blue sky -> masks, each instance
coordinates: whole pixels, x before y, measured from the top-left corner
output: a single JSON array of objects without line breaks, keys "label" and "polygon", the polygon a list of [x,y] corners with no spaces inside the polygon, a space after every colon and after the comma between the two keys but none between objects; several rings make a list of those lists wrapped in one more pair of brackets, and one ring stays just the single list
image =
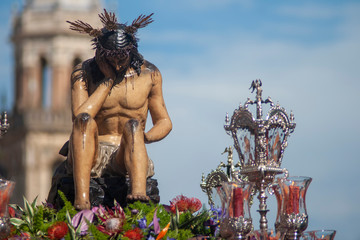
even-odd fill
[{"label": "blue sky", "polygon": [[[360,240],[356,230],[360,223],[358,171],[360,164],[358,151],[360,144],[358,93],[360,89],[360,69],[359,65],[360,47],[360,1],[318,1],[196,0],[153,0],[115,1],[107,0],[106,5],[108,10],[115,11],[122,22],[130,22],[141,14],[154,13],[154,23],[139,31],[139,47],[144,57],[155,64],[162,72],[165,101],[173,123],[173,130],[165,140],[148,146],[149,155],[155,162],[156,177],[159,182],[161,201],[165,203],[180,194],[201,199],[205,203],[206,197],[199,187],[202,173],[208,173],[222,161],[226,162],[226,156],[221,154],[227,146],[232,145],[232,140],[225,132],[223,127],[226,111],[230,114],[249,97],[254,97],[248,89],[252,80],[260,78],[263,83],[263,97],[269,96],[287,110],[294,112],[297,127],[289,139],[282,166],[288,169],[291,175],[309,176],[313,178],[307,196],[307,205],[309,217],[309,230],[322,229],[334,229],[338,230],[336,239]],[[11,50],[9,42],[10,15],[13,1],[3,0],[0,4],[0,16],[2,53],[0,59],[0,79],[2,88],[0,94],[13,91],[12,86],[13,77]],[[269,196],[269,227],[273,226],[276,209],[274,197]],[[255,228],[258,228],[257,199],[252,209]],[[14,100],[9,93],[5,104],[9,110]]]}]

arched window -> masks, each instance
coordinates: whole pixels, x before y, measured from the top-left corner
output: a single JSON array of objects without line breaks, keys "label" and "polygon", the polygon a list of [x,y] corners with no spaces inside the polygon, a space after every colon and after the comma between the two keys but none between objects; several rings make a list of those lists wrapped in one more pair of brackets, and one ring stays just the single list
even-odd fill
[{"label": "arched window", "polygon": [[50,108],[51,104],[52,86],[52,81],[51,77],[52,77],[51,69],[47,61],[44,57],[41,57],[40,61],[41,63],[41,73],[42,93],[42,107],[45,108]]}]

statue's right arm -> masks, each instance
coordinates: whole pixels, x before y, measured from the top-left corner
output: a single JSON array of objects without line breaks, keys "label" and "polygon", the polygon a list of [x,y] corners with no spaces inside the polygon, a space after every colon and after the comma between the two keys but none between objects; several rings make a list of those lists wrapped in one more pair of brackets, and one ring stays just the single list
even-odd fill
[{"label": "statue's right arm", "polygon": [[106,82],[99,84],[93,92],[89,95],[88,91],[87,82],[85,78],[85,74],[83,72],[82,64],[80,64],[75,67],[73,72],[71,76],[71,102],[72,112],[73,118],[77,116],[81,113],[88,113],[93,119],[97,114],[102,106],[110,92],[113,82],[111,78]]}]

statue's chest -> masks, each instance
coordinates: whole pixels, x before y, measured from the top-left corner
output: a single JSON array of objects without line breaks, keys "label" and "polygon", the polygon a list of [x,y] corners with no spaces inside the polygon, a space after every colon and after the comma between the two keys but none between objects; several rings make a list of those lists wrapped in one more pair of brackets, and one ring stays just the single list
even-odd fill
[{"label": "statue's chest", "polygon": [[113,87],[104,104],[103,107],[108,108],[119,106],[123,108],[130,109],[137,109],[143,107],[146,103],[148,99],[151,89],[151,82],[141,78],[135,79],[125,79],[120,83]]}]

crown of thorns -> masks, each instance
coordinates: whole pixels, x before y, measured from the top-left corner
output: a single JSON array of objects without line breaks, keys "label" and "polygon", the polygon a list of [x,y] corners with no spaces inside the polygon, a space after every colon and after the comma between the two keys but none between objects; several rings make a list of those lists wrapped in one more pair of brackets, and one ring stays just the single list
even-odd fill
[{"label": "crown of thorns", "polygon": [[[153,22],[153,20],[151,17],[153,13],[147,16],[141,15],[133,21],[131,25],[127,26],[127,25],[118,23],[115,14],[104,9],[104,13],[98,15],[103,25],[103,29],[97,29],[92,27],[91,25],[80,20],[74,21],[76,22],[66,21],[71,25],[70,29],[78,32],[88,34],[93,37],[95,48],[103,52],[106,56],[118,54],[122,52],[127,48],[129,49],[137,47],[137,39],[134,37],[138,29],[146,27],[149,24]],[[115,32],[120,29],[120,25],[126,35],[130,36],[131,41],[127,40],[128,43],[124,44],[125,43],[115,44],[116,48],[121,47],[121,49],[117,50],[113,50],[105,49],[101,42],[101,40],[104,36],[106,32]]]}]

